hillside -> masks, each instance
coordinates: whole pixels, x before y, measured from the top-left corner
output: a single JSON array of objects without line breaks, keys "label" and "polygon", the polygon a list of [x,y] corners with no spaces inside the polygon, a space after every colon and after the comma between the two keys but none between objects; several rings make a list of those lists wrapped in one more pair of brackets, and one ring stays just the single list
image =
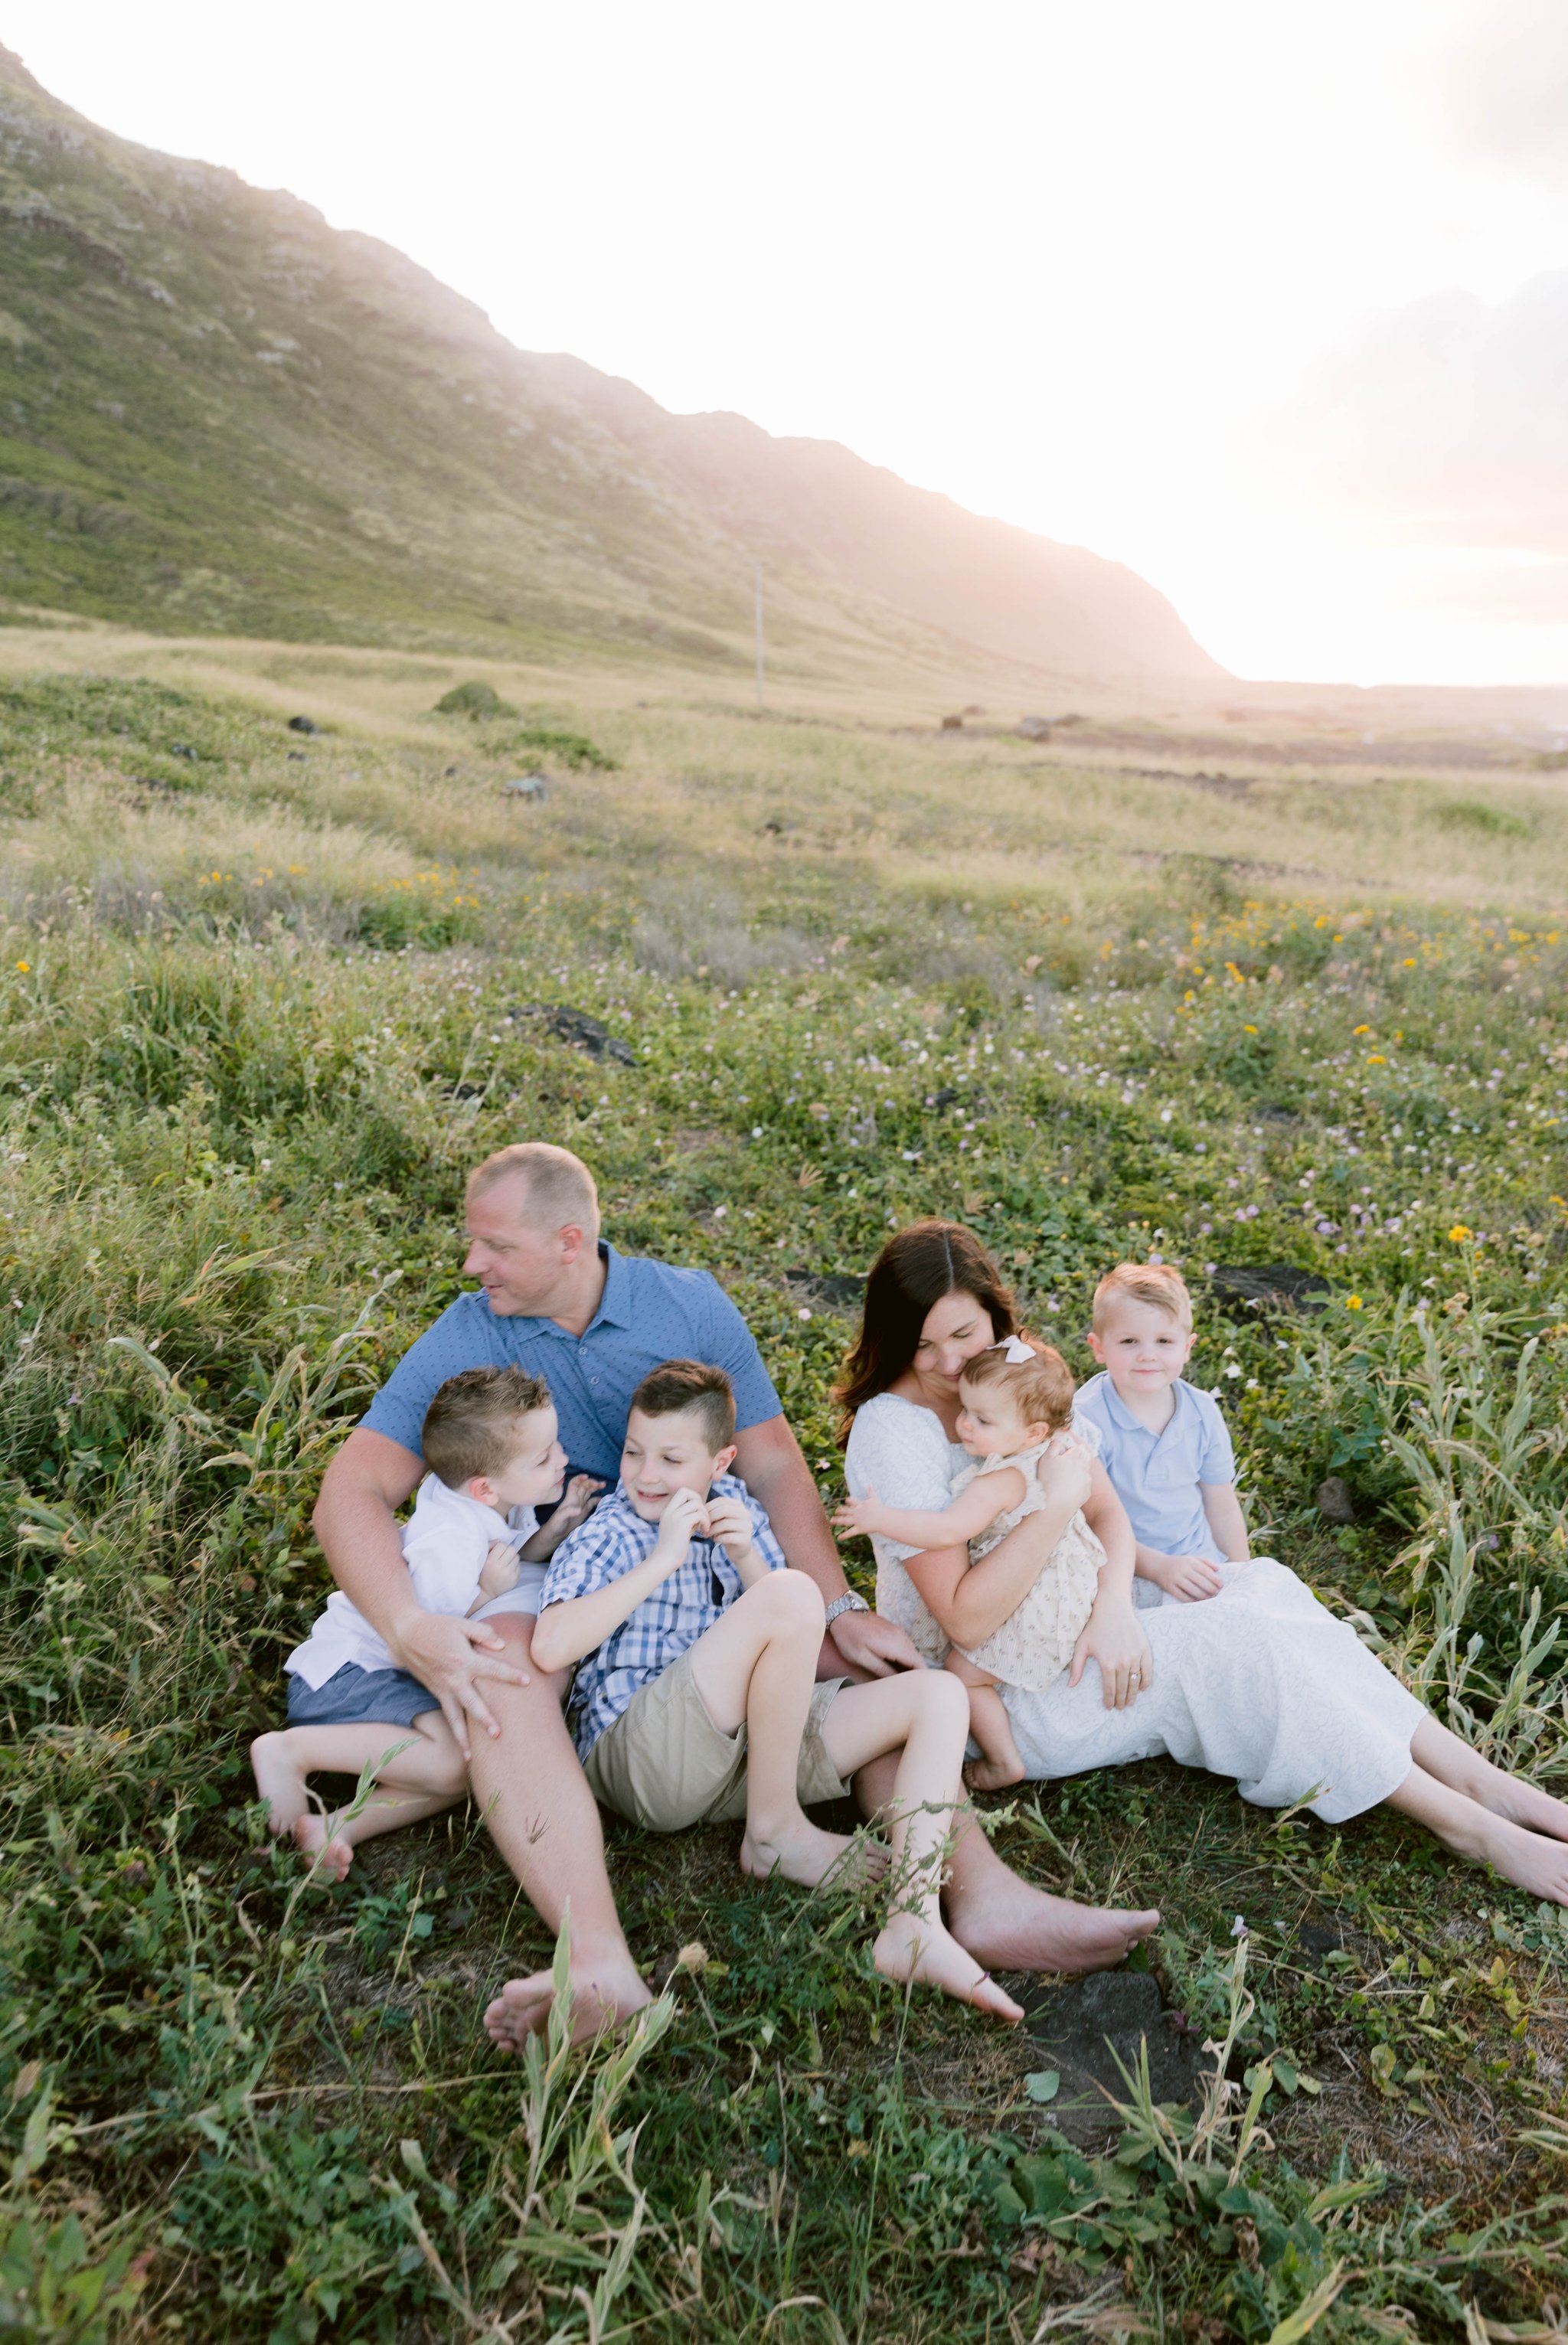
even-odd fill
[{"label": "hillside", "polygon": [[160,155],[114,137],[53,100],[10,53],[0,49],[0,600],[158,628],[512,651],[549,645],[640,645],[725,665],[746,657],[753,559],[768,563],[773,646],[803,670],[890,652],[949,669],[970,655],[1047,675],[1204,681],[1222,676],[1160,594],[1125,568],[972,513],[824,442],[776,440],[738,416],[671,416],[636,389],[572,359],[520,352],[469,302],[376,239],[336,230],[293,196],[253,190],[229,170]]}]

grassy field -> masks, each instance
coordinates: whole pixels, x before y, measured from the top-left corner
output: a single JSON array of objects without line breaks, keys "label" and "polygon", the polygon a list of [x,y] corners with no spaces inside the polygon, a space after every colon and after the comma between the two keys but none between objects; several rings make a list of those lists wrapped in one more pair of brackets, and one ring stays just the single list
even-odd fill
[{"label": "grassy field", "polygon": [[[470,1817],[374,1842],[341,1891],[319,1893],[266,1840],[243,1754],[281,1707],[280,1665],[328,1584],[307,1523],[324,1459],[403,1345],[458,1289],[460,1182],[476,1155],[524,1134],[566,1141],[596,1165],[616,1242],[711,1266],[748,1313],[827,1497],[840,1487],[828,1389],[850,1328],[810,1280],[862,1270],[890,1225],[935,1209],[978,1226],[1076,1365],[1094,1278],[1129,1251],[1181,1261],[1201,1300],[1196,1376],[1227,1398],[1253,1524],[1449,1721],[1509,1762],[1564,1780],[1568,1296],[1568,827],[1562,776],[1416,731],[1370,755],[1240,727],[1223,767],[1174,721],[1088,719],[1043,746],[984,731],[942,738],[890,690],[757,716],[675,675],[484,671],[517,713],[480,723],[429,713],[463,670],[434,658],[137,640],[70,627],[0,634],[0,823],[3,827],[0,1528],[5,1737],[0,2324],[41,2338],[895,2340],[1030,2345],[1059,2332],[1223,2339],[1559,2337],[1568,2218],[1563,1920],[1380,1815],[1337,1830],[1246,1808],[1225,1783],[1154,1763],[990,1803],[997,1844],[1046,1886],[1164,1907],[1150,1964],[1170,2003],[1221,2049],[1198,2112],[1162,2117],[1131,2086],[1099,2145],[1067,2142],[1031,2043],[873,1978],[869,1912],[739,1880],[728,1832],[656,1843],[613,1827],[610,1857],[634,1950],[667,1996],[623,2049],[502,2064],[476,2025],[494,1985],[550,1952]],[[1211,1272],[1288,1264],[1326,1282],[1302,1315],[1247,1309]],[[536,1013],[564,1002],[602,1020],[636,1061],[593,1061]],[[508,800],[501,783],[543,764],[549,801]],[[1325,1477],[1346,1484],[1353,1523],[1319,1511]]]}]

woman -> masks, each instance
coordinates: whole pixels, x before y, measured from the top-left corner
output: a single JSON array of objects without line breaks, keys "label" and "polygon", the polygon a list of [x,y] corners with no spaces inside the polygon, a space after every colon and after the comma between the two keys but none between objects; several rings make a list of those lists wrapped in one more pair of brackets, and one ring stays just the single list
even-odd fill
[{"label": "woman", "polygon": [[[1126,1517],[1096,1460],[1083,1511],[1107,1550],[1098,1600],[1068,1670],[1044,1693],[1003,1690],[1028,1775],[1046,1779],[1161,1754],[1237,1779],[1243,1796],[1261,1805],[1305,1804],[1335,1823],[1383,1802],[1416,1818],[1457,1853],[1486,1863],[1534,1895],[1568,1904],[1568,1806],[1492,1765],[1438,1723],[1285,1567],[1260,1559],[1238,1570],[1216,1598],[1139,1611],[1132,1600],[1134,1539]],[[959,1224],[931,1220],[894,1234],[869,1276],[861,1332],[839,1387],[849,1489],[902,1508],[940,1508],[966,1455],[954,1442],[959,1373],[966,1360],[1015,1330],[1013,1300],[978,1238]],[[917,1553],[878,1538],[878,1611],[905,1627],[929,1662],[939,1663],[950,1641],[973,1647],[1014,1612],[1046,1559],[1036,1514],[972,1568],[963,1548]]]}]

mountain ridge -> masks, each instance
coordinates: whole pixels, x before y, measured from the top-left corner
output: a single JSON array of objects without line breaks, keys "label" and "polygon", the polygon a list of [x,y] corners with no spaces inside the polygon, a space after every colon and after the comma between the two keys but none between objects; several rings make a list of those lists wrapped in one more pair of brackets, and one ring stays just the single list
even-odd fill
[{"label": "mountain ridge", "polygon": [[378,238],[332,227],[302,198],[252,188],[225,166],[169,157],[117,137],[56,102],[9,51],[0,55],[0,598],[154,627],[495,651],[551,645],[655,650],[727,668],[748,658],[752,562],[768,564],[770,656],[805,669],[890,655],[948,671],[974,657],[1051,675],[1202,683],[1224,678],[1164,597],[1129,569],[965,510],[831,442],[776,438],[740,415],[671,415],[636,385],[568,355],[522,351],[501,336],[480,306]]}]

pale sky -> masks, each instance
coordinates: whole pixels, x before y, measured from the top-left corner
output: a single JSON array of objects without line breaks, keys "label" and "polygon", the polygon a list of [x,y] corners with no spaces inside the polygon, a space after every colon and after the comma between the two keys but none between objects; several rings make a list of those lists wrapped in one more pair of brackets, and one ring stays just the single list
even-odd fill
[{"label": "pale sky", "polygon": [[1204,645],[1240,675],[1359,681],[1568,682],[1568,0],[1317,0],[1310,9],[1189,0],[270,0],[264,9],[180,0],[5,0],[0,36],[56,96],[119,134],[293,190],[339,225],[383,237],[480,304],[522,348],[571,351],[680,411],[738,410],[774,432],[830,438],[972,507],[1128,563],[1169,595]]}]

